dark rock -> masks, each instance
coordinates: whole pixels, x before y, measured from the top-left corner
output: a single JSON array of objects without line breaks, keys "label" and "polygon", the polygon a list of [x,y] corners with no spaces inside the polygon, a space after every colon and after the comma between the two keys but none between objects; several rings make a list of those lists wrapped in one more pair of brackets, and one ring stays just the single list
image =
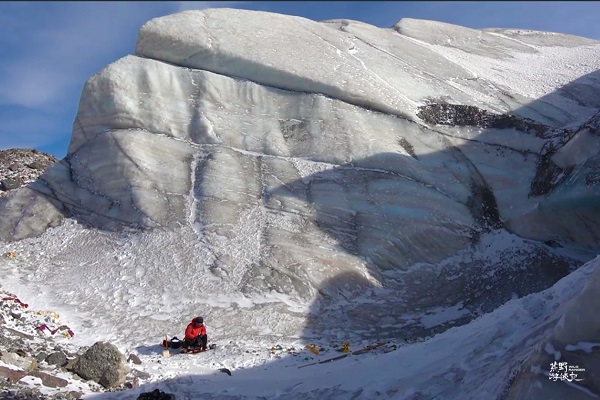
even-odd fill
[{"label": "dark rock", "polygon": [[27,375],[27,372],[22,370],[11,369],[3,366],[0,366],[0,377],[5,379],[7,380],[11,383],[15,383],[17,382],[25,376]]},{"label": "dark rock", "polygon": [[499,212],[496,200],[492,190],[488,185],[471,183],[471,195],[467,201],[467,205],[473,217],[478,224],[487,229],[497,229],[502,227],[502,223]]},{"label": "dark rock", "polygon": [[600,172],[592,172],[587,175],[586,176],[585,181],[586,187],[589,187],[594,186],[600,184]]},{"label": "dark rock", "polygon": [[148,379],[152,376],[150,374],[143,371],[138,371],[140,370],[133,369],[132,372],[134,376],[143,379]]},{"label": "dark rock", "polygon": [[137,400],[174,400],[176,399],[174,395],[160,391],[159,389],[155,389],[154,391],[150,392],[141,393],[138,397]]},{"label": "dark rock", "polygon": [[40,362],[45,360],[48,356],[48,354],[44,352],[39,352],[41,353],[38,353],[36,357],[35,356],[36,361]]},{"label": "dark rock", "polygon": [[72,371],[84,379],[94,381],[106,388],[113,388],[123,384],[130,370],[125,357],[114,345],[104,342],[97,342],[86,351],[83,355],[79,357],[73,362],[71,367]]},{"label": "dark rock", "polygon": [[510,128],[515,129],[538,136],[543,138],[553,131],[551,128],[536,122],[532,120],[511,115],[501,114],[495,114],[474,106],[450,104],[444,103],[435,103],[420,107],[417,116],[428,123],[433,124],[456,126],[474,126],[484,128],[506,129]]},{"label": "dark rock", "polygon": [[140,379],[136,376],[134,376],[132,380],[125,383],[123,386],[128,389],[138,388],[140,385]]},{"label": "dark rock", "polygon": [[19,177],[15,177],[17,178],[8,178],[0,182],[0,189],[5,190],[3,191],[13,190],[18,188],[22,186],[23,182],[21,178]]},{"label": "dark rock", "polygon": [[35,371],[28,374],[41,379],[44,386],[55,388],[60,387],[65,387],[68,385],[68,381],[64,379],[55,376],[39,371]]},{"label": "dark rock", "polygon": [[138,356],[134,354],[130,354],[128,360],[132,362],[137,365],[143,364]]},{"label": "dark rock", "polygon": [[567,179],[573,171],[573,167],[569,167],[564,169],[557,166],[551,159],[555,152],[550,152],[541,156],[538,162],[535,176],[531,183],[529,196],[542,196],[548,194]]},{"label": "dark rock", "polygon": [[559,248],[563,247],[560,243],[554,240],[547,240],[543,242],[545,243],[544,244],[550,247],[555,248]]},{"label": "dark rock", "polygon": [[27,352],[23,351],[25,350],[19,349],[18,348],[15,353],[22,357],[26,357],[28,356]]},{"label": "dark rock", "polygon": [[418,159],[414,151],[414,146],[410,143],[404,138],[400,138],[398,141],[399,145],[408,153],[409,153],[410,156],[416,159]]},{"label": "dark rock", "polygon": [[47,166],[47,165],[39,161],[34,161],[28,164],[27,163],[27,167],[38,170],[44,170]]},{"label": "dark rock", "polygon": [[49,397],[41,393],[36,389],[24,388],[17,391],[13,390],[0,391],[0,399],[5,400],[48,400]]},{"label": "dark rock", "polygon": [[306,129],[306,122],[298,120],[279,120],[279,125],[283,136],[285,140],[292,139],[298,141],[305,141],[311,137]]},{"label": "dark rock", "polygon": [[12,171],[17,171],[19,169],[19,165],[17,163],[13,163],[9,165],[8,169]]},{"label": "dark rock", "polygon": [[45,360],[48,364],[53,365],[55,365],[61,367],[67,364],[67,357],[64,352],[60,351],[58,351],[49,355]]}]

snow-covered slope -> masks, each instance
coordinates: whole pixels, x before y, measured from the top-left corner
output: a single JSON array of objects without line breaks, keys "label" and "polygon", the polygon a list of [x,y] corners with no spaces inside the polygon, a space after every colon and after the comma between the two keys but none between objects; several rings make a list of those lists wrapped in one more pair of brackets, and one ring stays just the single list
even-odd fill
[{"label": "snow-covered slope", "polygon": [[[431,338],[404,340],[400,337],[388,338],[387,353],[375,351],[320,364],[308,365],[342,355],[336,351],[347,340],[352,351],[385,338],[386,321],[384,315],[362,323],[363,333],[350,328],[359,316],[353,312],[335,316],[329,311],[310,314],[303,304],[275,293],[250,296],[224,290],[219,293],[207,292],[205,275],[191,273],[194,253],[184,248],[178,256],[165,251],[175,238],[166,234],[136,237],[126,241],[110,240],[79,227],[67,224],[46,233],[46,238],[21,241],[15,259],[0,259],[3,287],[15,288],[32,310],[55,310],[76,334],[69,342],[71,348],[103,340],[116,344],[125,354],[138,354],[143,364],[135,366],[141,385],[137,389],[97,394],[75,380],[68,387],[76,387],[90,399],[136,399],[140,393],[158,389],[175,395],[176,399],[195,398],[220,399],[394,399],[432,398],[465,399],[501,398],[505,392],[511,399],[594,398],[598,388],[597,371],[597,285],[600,269],[598,257],[543,291],[507,301],[504,305],[462,326],[451,328]],[[166,336],[182,336],[190,315],[205,315],[210,341],[218,344],[217,350],[197,355],[186,355],[171,349],[171,357],[164,359],[159,342]],[[572,366],[578,365],[585,371],[576,373],[583,382],[551,381],[547,378],[556,353],[554,349],[560,349],[559,361],[568,360]],[[412,316],[432,324],[462,315],[460,310],[450,308],[434,314],[414,311]],[[332,318],[326,332],[319,332],[319,319]],[[314,343],[322,350],[317,356],[305,348],[306,343]],[[379,302],[394,302],[383,290]],[[351,299],[337,302],[337,306],[347,309]],[[373,302],[363,302],[364,310],[373,310]],[[502,241],[497,237],[486,246],[498,246]],[[230,369],[232,376],[219,372],[220,367]],[[112,252],[105,251],[107,242],[112,242]]]},{"label": "snow-covered slope", "polygon": [[[500,397],[512,372],[527,358],[561,315],[569,291],[581,286],[596,264],[576,270],[596,255],[600,244],[597,174],[600,43],[566,35],[506,30],[475,30],[431,21],[403,20],[386,30],[355,21],[335,20],[319,23],[301,18],[240,10],[218,9],[185,12],[152,20],[141,28],[135,53],[114,62],[89,79],[84,88],[67,157],[47,171],[39,181],[0,201],[0,250],[19,254],[17,265],[5,263],[2,284],[24,295],[41,294],[38,305],[56,307],[84,333],[81,344],[102,336],[124,348],[149,354],[162,334],[180,335],[191,315],[204,315],[215,338],[242,348],[269,347],[278,342],[301,347],[306,342],[334,343],[391,340],[402,343],[443,335],[402,350],[414,354],[440,350],[451,339],[465,344],[458,353],[441,352],[438,358],[424,358],[422,369],[369,387],[364,396],[381,389],[399,398],[437,395],[446,398],[480,398],[482,393]],[[494,328],[515,318],[516,336],[499,334],[510,350],[495,362],[473,361],[473,367],[448,368],[448,357],[477,358]],[[342,396],[359,391],[358,386],[336,388],[337,384],[312,386],[299,397]],[[521,318],[511,305],[543,304],[549,295],[555,306]],[[259,359],[240,361],[233,350],[222,354],[240,367],[256,367]],[[406,386],[429,368],[434,378]],[[497,376],[480,390],[470,386],[492,374]],[[434,379],[445,374],[455,376],[444,384]],[[265,397],[287,388],[269,389]]]}]

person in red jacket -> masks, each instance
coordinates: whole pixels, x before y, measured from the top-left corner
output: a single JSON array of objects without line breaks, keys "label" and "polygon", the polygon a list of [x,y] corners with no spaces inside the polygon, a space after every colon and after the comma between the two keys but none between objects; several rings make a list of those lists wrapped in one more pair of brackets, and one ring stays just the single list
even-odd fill
[{"label": "person in red jacket", "polygon": [[207,332],[203,322],[203,317],[195,317],[186,328],[185,333],[183,345],[183,349],[187,349],[191,347],[196,347],[206,351],[207,347]]}]

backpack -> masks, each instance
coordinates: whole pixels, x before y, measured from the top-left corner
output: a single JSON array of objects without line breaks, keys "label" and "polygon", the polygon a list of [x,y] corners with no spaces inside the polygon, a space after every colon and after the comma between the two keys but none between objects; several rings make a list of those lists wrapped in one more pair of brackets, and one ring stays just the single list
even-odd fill
[{"label": "backpack", "polygon": [[177,349],[181,347],[182,346],[182,342],[175,336],[170,341],[170,347],[174,349]]}]

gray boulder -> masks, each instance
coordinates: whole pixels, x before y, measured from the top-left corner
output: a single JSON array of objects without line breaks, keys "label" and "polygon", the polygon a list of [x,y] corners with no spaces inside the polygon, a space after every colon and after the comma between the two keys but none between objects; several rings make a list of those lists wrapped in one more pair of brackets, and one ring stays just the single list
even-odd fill
[{"label": "gray boulder", "polygon": [[47,359],[48,355],[46,352],[39,352],[35,357],[36,361],[39,362],[43,361]]},{"label": "gray boulder", "polygon": [[46,362],[51,365],[55,365],[61,367],[67,364],[67,357],[64,352],[60,351],[58,351],[51,354],[45,358]]},{"label": "gray boulder", "polygon": [[142,363],[140,359],[137,355],[134,354],[130,354],[128,360],[129,361],[133,362],[133,363],[138,365],[142,364]]},{"label": "gray boulder", "polygon": [[22,186],[22,180],[19,176],[14,178],[10,178],[3,180],[0,184],[1,188],[6,191],[16,189]]},{"label": "gray boulder", "polygon": [[48,165],[36,160],[32,162],[27,164],[26,166],[32,169],[42,170],[46,169]]},{"label": "gray boulder", "polygon": [[34,371],[29,373],[29,375],[41,379],[43,385],[49,387],[53,388],[66,387],[69,382],[65,379],[40,371]]},{"label": "gray boulder", "polygon": [[92,346],[81,356],[75,360],[72,367],[72,371],[81,377],[87,380],[92,380],[100,384],[106,388],[113,388],[122,385],[125,381],[126,376],[130,370],[127,364],[126,358],[114,345],[104,342],[97,342]]}]

